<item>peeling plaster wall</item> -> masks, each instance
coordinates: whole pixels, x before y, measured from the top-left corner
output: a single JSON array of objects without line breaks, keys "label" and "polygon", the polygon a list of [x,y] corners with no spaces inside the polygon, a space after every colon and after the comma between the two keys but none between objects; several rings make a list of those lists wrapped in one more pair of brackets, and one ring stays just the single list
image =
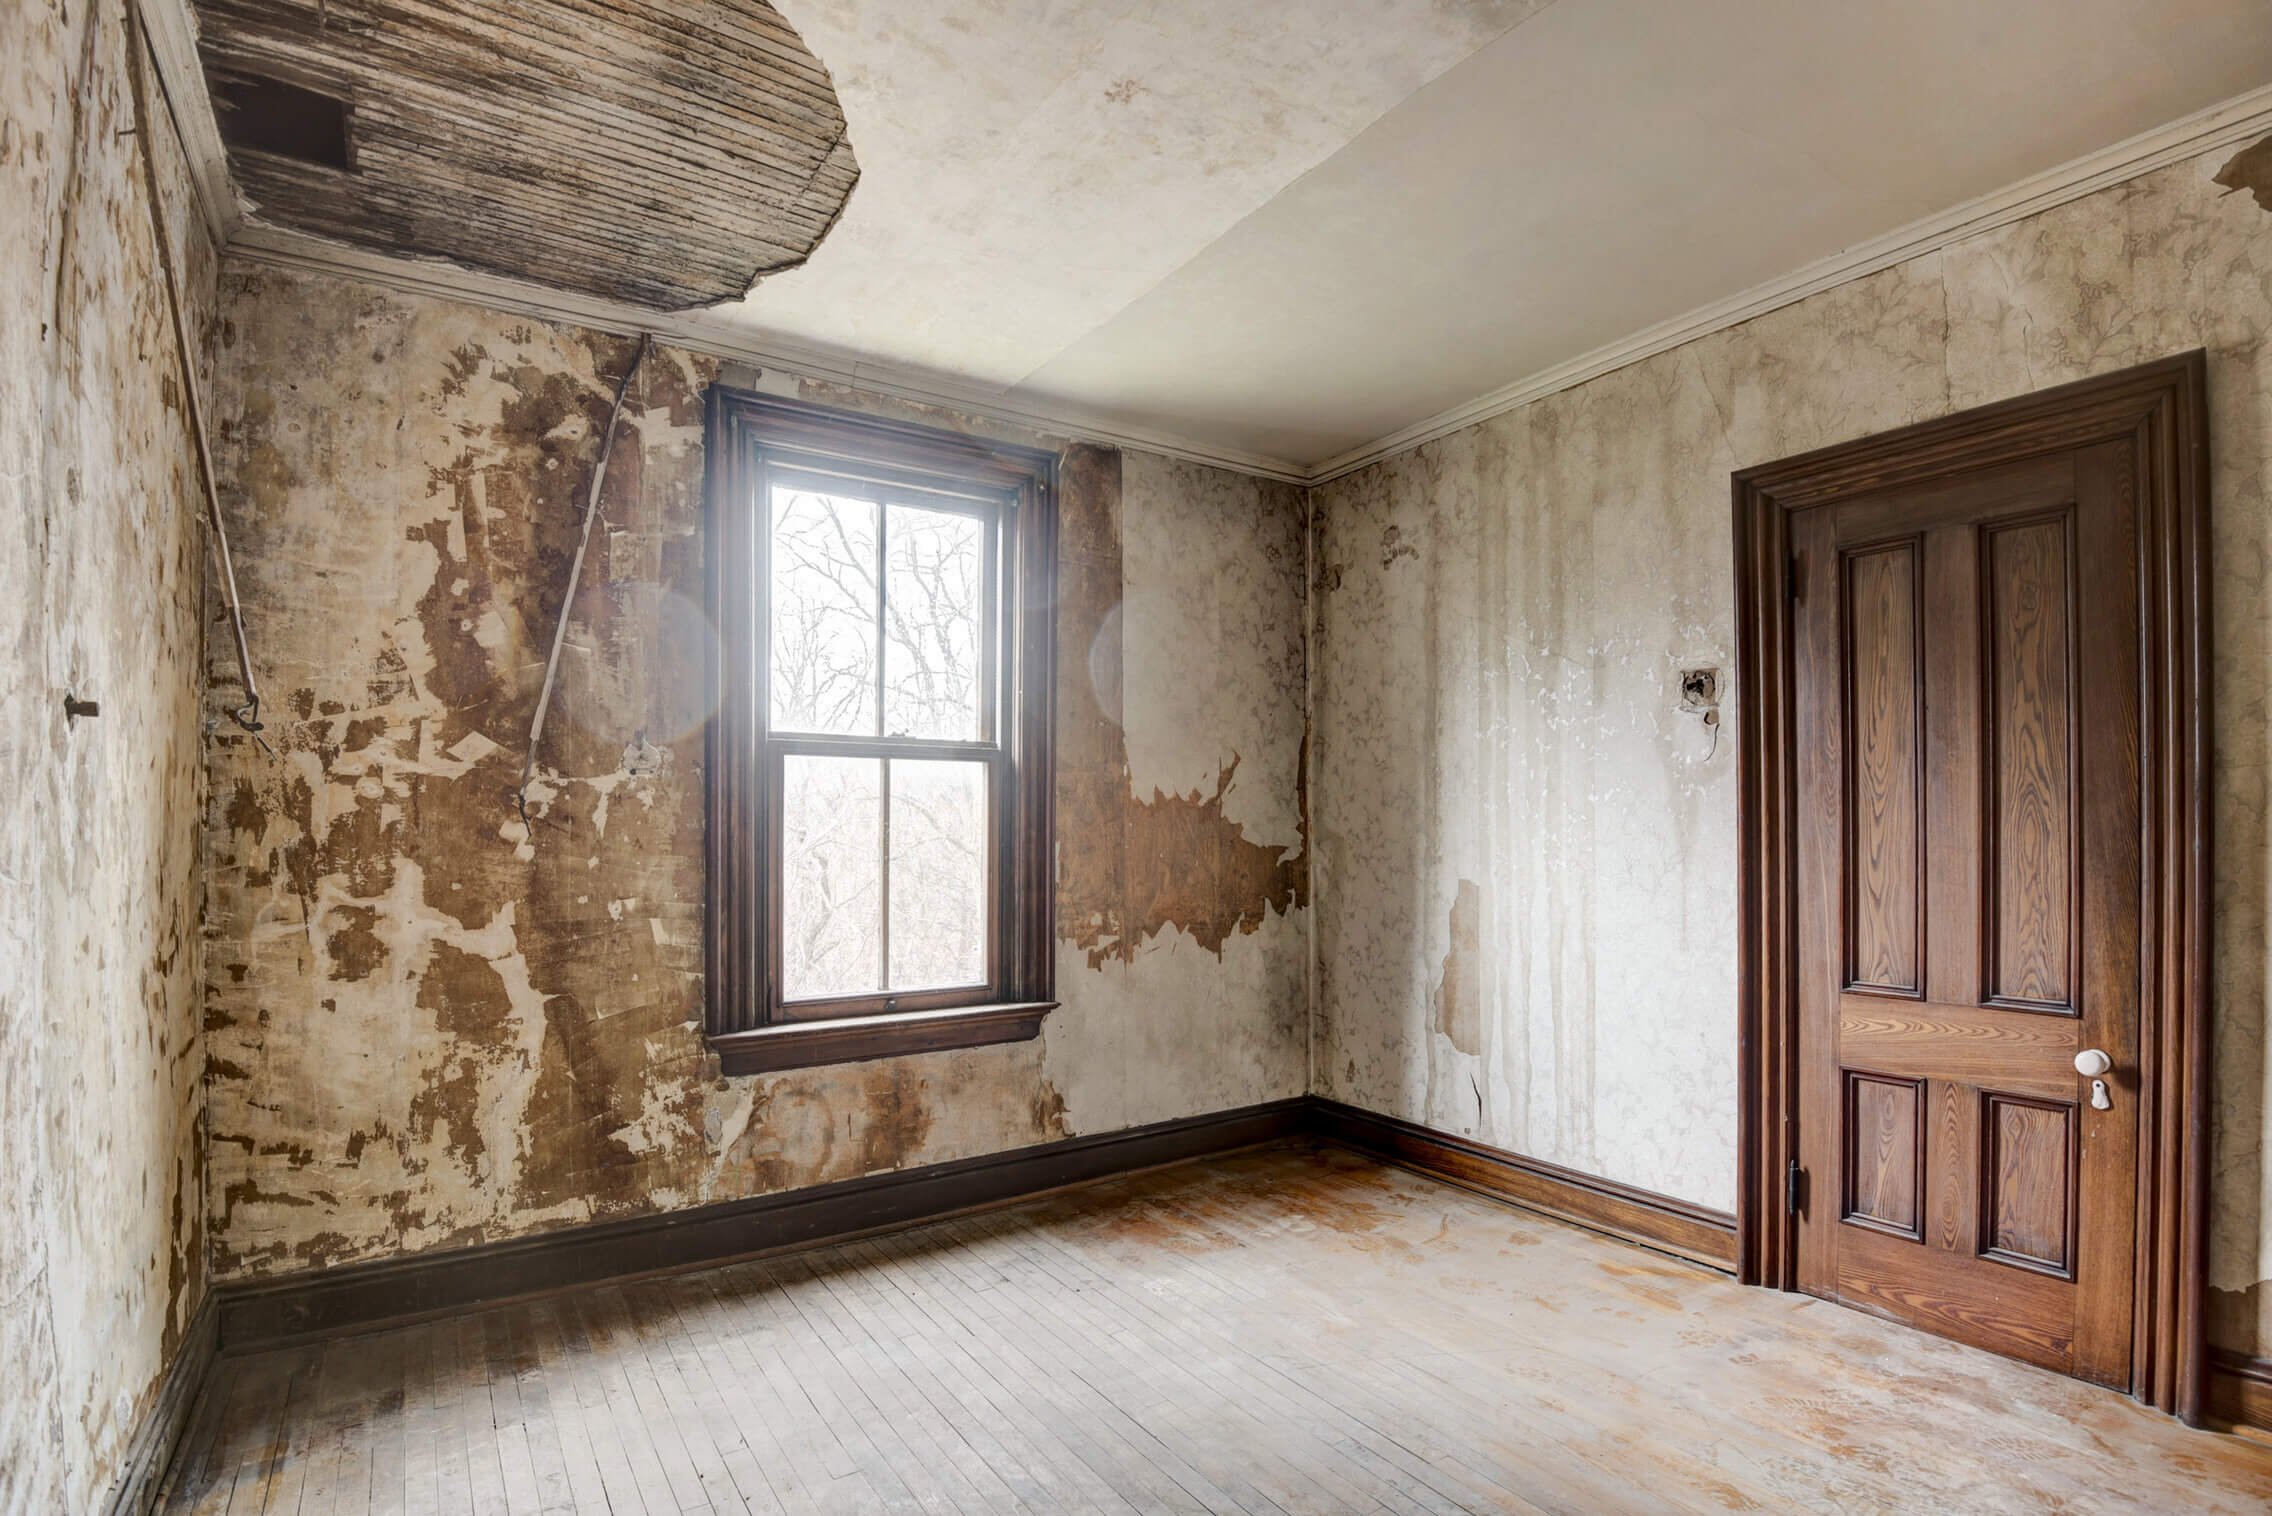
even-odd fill
[{"label": "peeling plaster wall", "polygon": [[[1058,1010],[1035,1043],[724,1080],[701,1042],[702,390],[717,375],[708,359],[660,347],[631,387],[552,707],[528,845],[510,799],[600,429],[633,342],[322,276],[233,271],[222,284],[221,462],[254,638],[272,662],[278,761],[227,735],[218,742],[208,817],[211,1224],[216,1276],[268,1275],[780,1190],[1291,1095],[1304,1085],[1306,882],[1299,811],[1304,516],[1301,491],[1107,449],[1071,448],[1061,493],[1059,893],[1091,912],[1062,922]],[[994,430],[951,415],[816,386],[808,399],[940,426]],[[651,778],[623,773],[623,749],[642,731],[666,756]]]},{"label": "peeling plaster wall", "polygon": [[[205,1291],[198,870],[203,805],[199,702],[206,546],[171,330],[137,150],[123,10],[37,0],[0,2],[0,300],[0,640],[0,771],[8,791],[0,819],[0,1512],[97,1509]],[[161,193],[195,328],[208,324],[215,279],[212,251],[194,214],[178,145],[161,117],[154,133]],[[64,691],[100,702],[100,717],[65,722]]]},{"label": "peeling plaster wall", "polygon": [[2272,613],[2266,602],[2272,424],[2272,215],[2243,192],[2230,150],[2175,165],[1849,284],[1512,411],[1322,487],[1315,495],[1314,679],[1318,1089],[1342,1099],[1693,1201],[1732,1209],[1735,1185],[1735,750],[1677,711],[1676,669],[1734,663],[1728,479],[1731,470],[2201,346],[2210,352],[2216,734],[2216,1090],[2212,1337],[2228,1348],[2272,1347],[2272,1174],[2265,1166],[2268,810]]},{"label": "peeling plaster wall", "polygon": [[[1069,458],[1060,554],[1057,981],[1069,1007],[1048,1022],[1046,1071],[1085,1130],[1102,1130],[1301,1094],[1306,1086],[1308,865],[1303,771],[1305,498],[1301,489],[1149,455],[1078,447]],[[1119,519],[1074,504],[1119,500]]]}]

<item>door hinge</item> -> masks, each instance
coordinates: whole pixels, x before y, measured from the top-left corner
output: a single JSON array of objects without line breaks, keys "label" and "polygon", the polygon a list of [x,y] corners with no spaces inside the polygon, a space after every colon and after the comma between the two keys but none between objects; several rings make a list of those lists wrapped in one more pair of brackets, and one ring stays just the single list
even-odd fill
[{"label": "door hinge", "polygon": [[1787,560],[1786,571],[1786,597],[1794,603],[1803,600],[1801,564],[1799,556],[1793,555]]},{"label": "door hinge", "polygon": [[1804,1173],[1798,1161],[1794,1159],[1789,1162],[1786,1175],[1786,1208],[1789,1215],[1797,1215],[1801,1212]]}]

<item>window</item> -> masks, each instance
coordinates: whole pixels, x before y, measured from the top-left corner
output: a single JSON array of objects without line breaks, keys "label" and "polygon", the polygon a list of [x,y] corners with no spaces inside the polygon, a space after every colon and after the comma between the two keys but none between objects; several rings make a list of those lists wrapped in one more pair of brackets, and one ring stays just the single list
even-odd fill
[{"label": "window", "polygon": [[1051,1006],[1050,749],[1054,644],[1055,459],[1048,455],[714,387],[710,401],[709,597],[721,648],[708,754],[709,1037],[728,1075],[1032,1038]]}]

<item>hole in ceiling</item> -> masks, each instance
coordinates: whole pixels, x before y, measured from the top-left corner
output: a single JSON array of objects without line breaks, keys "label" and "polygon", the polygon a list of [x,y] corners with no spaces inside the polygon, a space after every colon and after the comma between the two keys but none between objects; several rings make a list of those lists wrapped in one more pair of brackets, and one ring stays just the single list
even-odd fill
[{"label": "hole in ceiling", "polygon": [[212,81],[221,136],[229,147],[258,151],[328,168],[346,170],[353,168],[348,127],[349,107],[344,100],[276,78],[235,74]]}]

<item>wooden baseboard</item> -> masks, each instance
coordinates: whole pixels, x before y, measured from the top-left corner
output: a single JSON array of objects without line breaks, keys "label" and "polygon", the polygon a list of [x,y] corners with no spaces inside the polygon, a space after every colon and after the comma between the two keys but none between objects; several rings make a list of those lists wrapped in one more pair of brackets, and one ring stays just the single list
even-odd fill
[{"label": "wooden baseboard", "polygon": [[154,1509],[169,1463],[185,1429],[198,1394],[218,1356],[218,1310],[210,1291],[196,1312],[167,1369],[156,1398],[131,1439],[126,1458],[104,1509],[107,1516],[145,1516]]},{"label": "wooden baseboard", "polygon": [[[835,1241],[1009,1203],[1057,1190],[1290,1138],[1322,1139],[1607,1235],[1730,1273],[1736,1265],[1735,1221],[1729,1214],[1525,1157],[1318,1096],[1298,1098],[718,1205],[560,1231],[481,1247],[422,1254],[215,1288],[201,1306],[133,1446],[107,1509],[108,1516],[146,1516],[199,1389],[221,1356],[468,1310],[548,1291],[724,1263],[733,1259]],[[2207,1400],[2211,1424],[2272,1439],[2272,1360],[2217,1351],[2210,1364]]]},{"label": "wooden baseboard", "polygon": [[2272,1438],[2272,1358],[2252,1357],[2223,1350],[2211,1350],[2206,1398],[2208,1422],[2219,1429],[2259,1433],[2261,1438]]},{"label": "wooden baseboard", "polygon": [[220,1352],[239,1353],[471,1309],[555,1290],[721,1263],[736,1258],[829,1242],[1028,1198],[1048,1191],[1296,1136],[1320,1137],[1598,1231],[1726,1271],[1734,1268],[1734,1218],[1720,1212],[1550,1165],[1337,1102],[1298,1098],[732,1202],[562,1230],[478,1247],[424,1253],[218,1287],[209,1300]]},{"label": "wooden baseboard", "polygon": [[1553,1165],[1335,1101],[1315,1099],[1312,1119],[1319,1135],[1362,1152],[1502,1198],[1538,1212],[1732,1274],[1736,1265],[1735,1218],[1730,1214]]},{"label": "wooden baseboard", "polygon": [[564,1288],[721,1263],[731,1259],[832,1241],[1006,1203],[1063,1188],[1302,1134],[1310,1128],[1311,1101],[1298,1098],[760,1197],[574,1228],[489,1245],[425,1253],[219,1287],[214,1297],[221,1351],[238,1353],[455,1312]]}]

